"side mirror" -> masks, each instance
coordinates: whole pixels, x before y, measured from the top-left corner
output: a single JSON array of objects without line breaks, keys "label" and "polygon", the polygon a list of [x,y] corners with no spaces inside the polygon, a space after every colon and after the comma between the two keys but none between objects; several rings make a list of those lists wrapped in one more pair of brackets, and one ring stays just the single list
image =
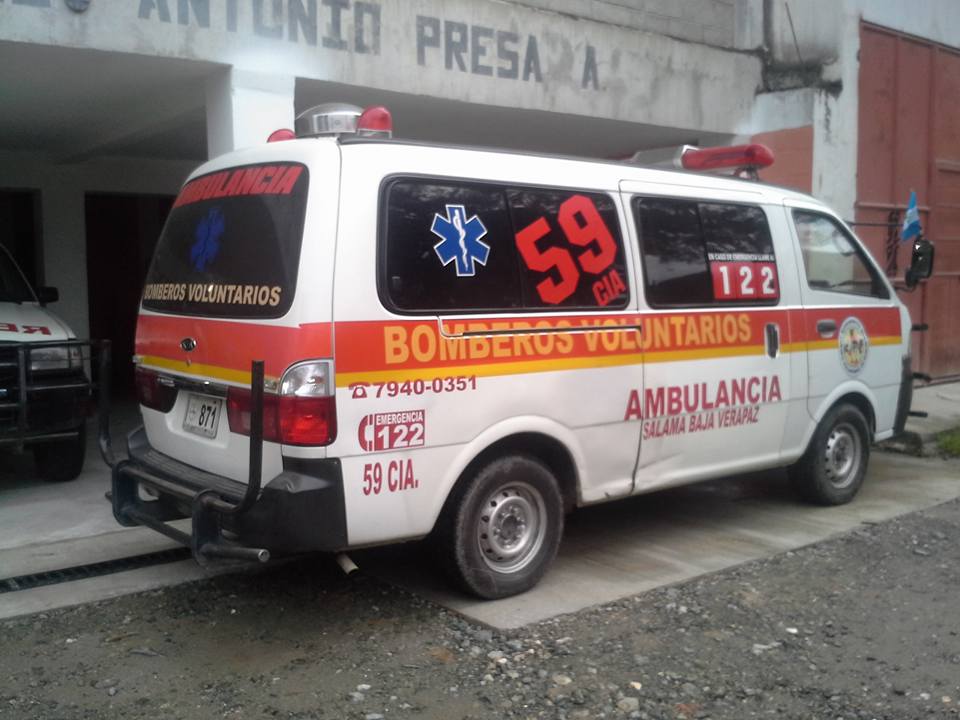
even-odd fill
[{"label": "side mirror", "polygon": [[37,296],[41,305],[57,302],[59,299],[59,293],[57,287],[43,286],[37,289]]},{"label": "side mirror", "polygon": [[905,282],[908,288],[913,288],[922,280],[929,278],[932,274],[934,261],[934,247],[933,243],[927,240],[920,238],[915,241],[913,248],[911,263],[905,274]]}]

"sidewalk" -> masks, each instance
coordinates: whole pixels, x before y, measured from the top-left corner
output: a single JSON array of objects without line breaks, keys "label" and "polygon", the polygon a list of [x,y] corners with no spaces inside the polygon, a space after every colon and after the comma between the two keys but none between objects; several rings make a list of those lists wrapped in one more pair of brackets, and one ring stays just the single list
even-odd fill
[{"label": "sidewalk", "polygon": [[932,441],[938,433],[953,428],[960,427],[960,382],[914,387],[912,410],[928,412],[928,418],[909,417],[906,424],[906,431],[916,433],[924,443]]}]

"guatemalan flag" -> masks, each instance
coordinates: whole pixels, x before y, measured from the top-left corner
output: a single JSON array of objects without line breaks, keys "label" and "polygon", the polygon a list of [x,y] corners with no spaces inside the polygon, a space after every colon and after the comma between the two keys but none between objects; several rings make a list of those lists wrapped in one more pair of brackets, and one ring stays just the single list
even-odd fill
[{"label": "guatemalan flag", "polygon": [[916,195],[915,191],[911,191],[911,193],[902,228],[901,239],[904,242],[920,236],[922,231],[921,227]]}]

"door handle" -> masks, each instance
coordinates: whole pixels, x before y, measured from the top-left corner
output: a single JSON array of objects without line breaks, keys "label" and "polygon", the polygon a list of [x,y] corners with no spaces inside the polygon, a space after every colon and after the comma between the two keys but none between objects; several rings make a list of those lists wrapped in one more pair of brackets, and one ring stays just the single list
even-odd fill
[{"label": "door handle", "polygon": [[769,357],[776,358],[779,354],[780,347],[779,334],[779,328],[777,324],[773,323],[767,323],[765,329],[766,351]]},{"label": "door handle", "polygon": [[833,320],[819,320],[816,327],[819,334],[822,338],[827,339],[832,338],[835,334],[837,330],[837,323]]}]

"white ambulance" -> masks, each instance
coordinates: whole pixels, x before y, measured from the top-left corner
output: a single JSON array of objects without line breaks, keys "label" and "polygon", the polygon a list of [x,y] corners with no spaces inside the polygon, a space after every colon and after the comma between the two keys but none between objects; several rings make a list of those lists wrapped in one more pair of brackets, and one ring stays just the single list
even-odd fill
[{"label": "white ambulance", "polygon": [[[143,424],[128,439],[129,459],[115,465],[112,500],[118,522],[150,526],[191,545],[198,560],[351,549],[431,536],[450,575],[469,592],[491,599],[528,590],[545,573],[559,546],[566,512],[579,507],[686,483],[765,468],[790,467],[802,494],[818,503],[849,502],[864,480],[871,444],[901,430],[911,400],[910,318],[881,270],[837,214],[809,196],[744,180],[602,162],[427,145],[383,139],[390,117],[382,108],[325,107],[298,117],[298,138],[216,157],[191,175],[175,201],[146,281],[138,323],[135,364]],[[711,168],[756,164],[768,151],[750,147],[687,152],[684,165]],[[922,245],[912,276],[928,275],[933,251]],[[190,534],[168,525],[182,516],[194,518]]]}]

